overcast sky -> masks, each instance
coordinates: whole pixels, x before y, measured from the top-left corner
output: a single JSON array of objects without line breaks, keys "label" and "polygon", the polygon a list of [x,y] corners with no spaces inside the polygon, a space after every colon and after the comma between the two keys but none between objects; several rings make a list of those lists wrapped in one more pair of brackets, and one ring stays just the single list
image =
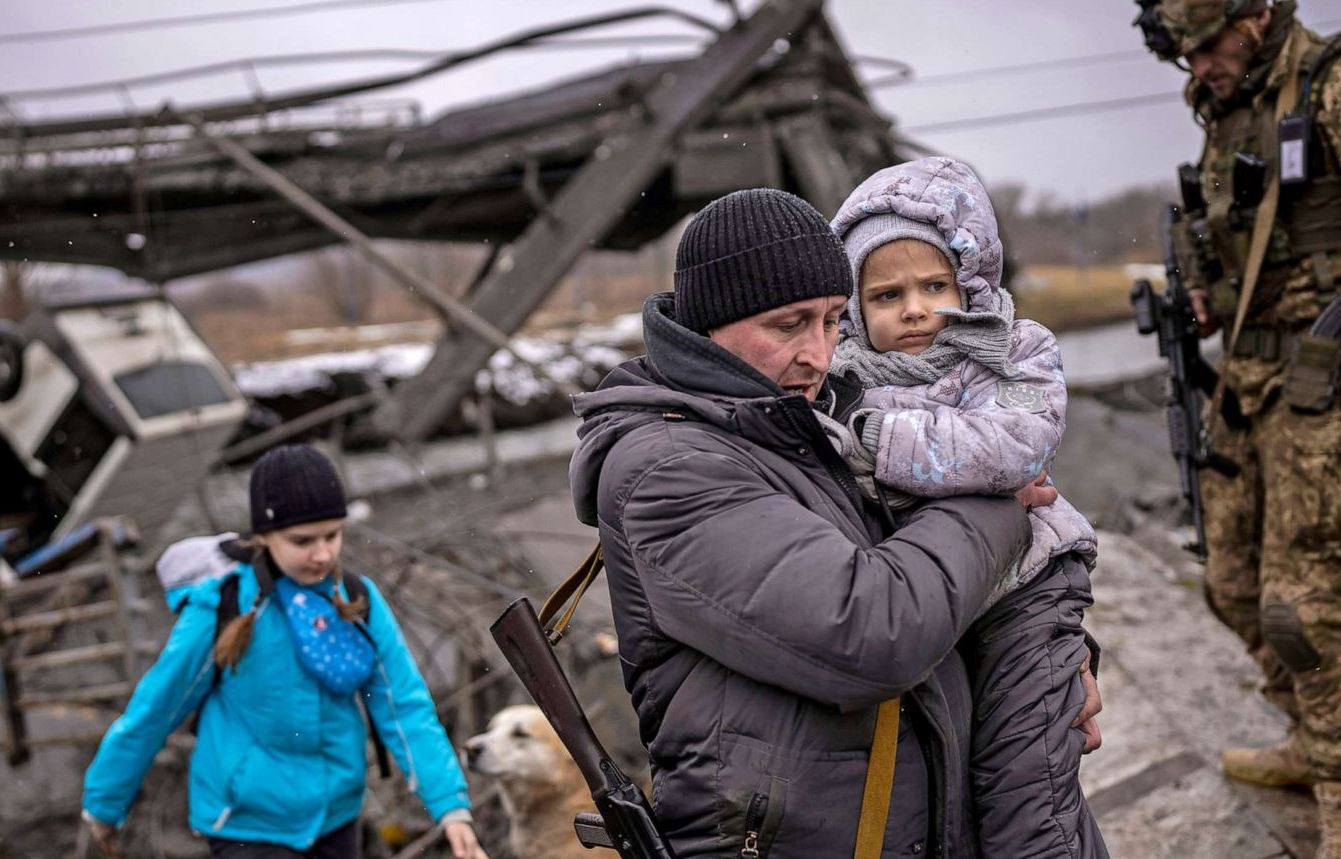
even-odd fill
[{"label": "overcast sky", "polygon": [[[1093,200],[1130,185],[1172,180],[1177,162],[1196,159],[1200,138],[1186,108],[1176,100],[1041,120],[936,130],[938,124],[1059,106],[1179,92],[1184,74],[1144,53],[1138,31],[1129,26],[1137,6],[1124,0],[828,0],[827,13],[850,53],[903,60],[926,80],[872,91],[877,104],[912,136],[937,150],[971,160],[989,184],[1019,182],[1072,203]],[[204,13],[295,5],[299,0],[123,0],[6,0],[0,35],[0,90],[6,93],[134,76],[245,57],[371,48],[462,49],[524,29],[634,6],[633,0],[404,0],[263,18],[54,39],[13,40],[17,34]],[[689,50],[681,48],[594,48],[513,52],[457,70],[417,85],[366,98],[408,97],[420,101],[429,117],[447,107],[476,102],[639,57],[647,58]],[[257,76],[267,92],[412,68],[415,62],[342,63],[262,69]],[[246,78],[233,73],[170,87],[148,86],[131,89],[128,102],[148,109],[169,98],[181,105],[246,95]],[[15,100],[18,111],[27,118],[121,109],[126,97],[107,95],[76,100]],[[937,81],[936,77],[998,67],[1115,54],[1119,57],[1026,72]],[[1341,29],[1341,0],[1301,0],[1300,18],[1329,31]],[[592,35],[696,34],[692,27],[667,19],[608,28]],[[712,0],[685,0],[678,7],[723,22],[726,7]],[[887,72],[866,65],[861,74],[868,81]]]}]

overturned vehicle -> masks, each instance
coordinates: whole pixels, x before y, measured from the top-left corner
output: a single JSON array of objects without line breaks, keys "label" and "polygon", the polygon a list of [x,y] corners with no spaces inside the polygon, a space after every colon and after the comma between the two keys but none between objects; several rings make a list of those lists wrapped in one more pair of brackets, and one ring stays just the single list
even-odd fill
[{"label": "overturned vehicle", "polygon": [[143,534],[151,534],[168,522],[246,416],[247,405],[224,367],[176,308],[151,287],[126,286],[90,294],[68,294],[49,297],[18,325],[7,324],[0,332],[0,481],[0,555],[21,569],[22,559],[47,543],[70,537],[78,528],[99,517],[130,514]]}]

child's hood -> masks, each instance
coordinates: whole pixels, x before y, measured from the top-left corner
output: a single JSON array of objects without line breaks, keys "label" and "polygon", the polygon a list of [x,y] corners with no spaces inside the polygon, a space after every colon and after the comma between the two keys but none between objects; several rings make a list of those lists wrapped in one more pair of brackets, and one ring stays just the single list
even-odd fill
[{"label": "child's hood", "polygon": [[[928,157],[884,168],[868,178],[849,195],[831,223],[835,231],[842,240],[862,221],[874,215],[892,214],[934,225],[945,237],[946,243],[957,256],[957,282],[966,300],[966,311],[971,312],[995,311],[1002,278],[1003,252],[994,211],[985,188],[967,164],[945,157]],[[853,259],[854,275],[859,278],[861,259]],[[852,304],[860,314],[859,302],[855,296]]]}]

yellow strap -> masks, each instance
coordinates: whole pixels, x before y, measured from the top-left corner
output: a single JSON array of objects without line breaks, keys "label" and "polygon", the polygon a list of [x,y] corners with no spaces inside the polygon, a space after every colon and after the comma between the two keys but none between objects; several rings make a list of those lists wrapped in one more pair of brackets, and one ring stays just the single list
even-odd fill
[{"label": "yellow strap", "polygon": [[[598,576],[603,568],[603,556],[602,547],[598,543],[583,562],[546,600],[538,614],[539,621],[543,625],[551,644],[557,643],[564,633],[586,591]],[[549,622],[567,602],[569,607],[553,624]]]},{"label": "yellow strap", "polygon": [[[1245,263],[1244,280],[1234,323],[1225,354],[1230,357],[1240,334],[1260,272],[1269,243],[1271,228],[1276,216],[1280,192],[1280,166],[1278,162],[1270,176],[1267,188],[1257,210],[1247,259]],[[1275,106],[1274,119],[1277,129],[1283,117],[1295,108],[1299,95],[1299,69],[1304,57],[1304,40],[1298,40],[1289,70],[1278,94]]]},{"label": "yellow strap", "polygon": [[895,698],[880,704],[878,708],[874,736],[871,747],[853,859],[879,859],[882,851],[894,780],[900,717],[900,698]]},{"label": "yellow strap", "polygon": [[[1267,188],[1256,212],[1248,256],[1245,263],[1244,278],[1234,321],[1224,354],[1226,363],[1232,359],[1260,273],[1269,242],[1271,230],[1277,211],[1280,192],[1280,176],[1279,153],[1277,153],[1277,164],[1270,177]],[[1289,70],[1278,94],[1275,106],[1274,117],[1277,129],[1282,118],[1295,108],[1299,95],[1299,69],[1304,58],[1306,45],[1302,39],[1295,42]],[[1219,412],[1227,381],[1226,373],[1221,372],[1213,395],[1209,415],[1211,422]]]}]

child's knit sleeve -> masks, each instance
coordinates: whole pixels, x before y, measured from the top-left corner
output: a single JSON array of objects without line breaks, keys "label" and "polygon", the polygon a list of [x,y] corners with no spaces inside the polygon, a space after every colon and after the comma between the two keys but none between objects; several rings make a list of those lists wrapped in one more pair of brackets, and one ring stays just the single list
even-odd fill
[{"label": "child's knit sleeve", "polygon": [[966,494],[1012,494],[1037,477],[1052,461],[1064,431],[1067,396],[1057,341],[1047,328],[1028,320],[1014,322],[1010,359],[1018,374],[1007,379],[978,367],[964,374],[966,381],[956,406],[929,399],[910,400],[905,389],[888,389],[888,396],[869,399],[853,421],[860,426],[862,443],[876,455],[875,479],[886,486],[920,497],[941,497]]}]

